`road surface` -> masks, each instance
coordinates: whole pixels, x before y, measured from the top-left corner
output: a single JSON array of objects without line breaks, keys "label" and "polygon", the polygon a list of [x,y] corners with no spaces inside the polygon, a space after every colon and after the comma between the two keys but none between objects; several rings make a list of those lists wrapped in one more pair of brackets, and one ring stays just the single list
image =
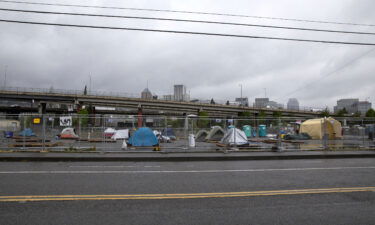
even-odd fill
[{"label": "road surface", "polygon": [[36,162],[0,162],[0,224],[147,224],[313,224],[375,224],[375,159],[347,159],[331,160],[290,160],[246,161],[192,162],[62,162],[58,163]]}]

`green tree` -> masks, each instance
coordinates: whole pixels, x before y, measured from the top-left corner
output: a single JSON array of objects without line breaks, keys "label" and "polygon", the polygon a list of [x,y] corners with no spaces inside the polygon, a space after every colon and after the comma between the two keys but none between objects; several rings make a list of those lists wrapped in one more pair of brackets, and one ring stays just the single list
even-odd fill
[{"label": "green tree", "polygon": [[362,114],[358,111],[351,116],[353,117],[360,117],[361,115]]},{"label": "green tree", "polygon": [[[82,127],[86,127],[88,123],[89,119],[89,113],[87,109],[85,108],[86,109],[81,109],[78,113],[78,115],[81,120],[81,125]],[[76,124],[78,124],[78,121],[76,121]]]},{"label": "green tree", "polygon": [[320,115],[323,117],[329,117],[330,115],[329,109],[326,107],[321,113]]},{"label": "green tree", "polygon": [[340,110],[336,113],[336,117],[337,116],[341,117],[344,116],[348,113],[346,109],[347,108],[344,108]]},{"label": "green tree", "polygon": [[210,104],[215,104],[215,102],[213,98],[212,98],[210,102]]},{"label": "green tree", "polygon": [[375,117],[375,110],[371,108],[372,109],[369,109],[366,113],[366,117]]},{"label": "green tree", "polygon": [[239,128],[245,125],[249,125],[251,124],[251,120],[248,118],[250,118],[252,114],[251,113],[247,111],[243,111],[238,113],[239,119],[237,123],[237,125]]},{"label": "green tree", "polygon": [[84,93],[82,94],[87,95],[87,85],[85,85],[84,89]]},{"label": "green tree", "polygon": [[200,128],[207,128],[209,124],[209,121],[208,114],[209,113],[202,111],[198,113],[199,118],[197,122],[197,126]]},{"label": "green tree", "polygon": [[230,105],[229,100],[226,102],[226,105]]}]

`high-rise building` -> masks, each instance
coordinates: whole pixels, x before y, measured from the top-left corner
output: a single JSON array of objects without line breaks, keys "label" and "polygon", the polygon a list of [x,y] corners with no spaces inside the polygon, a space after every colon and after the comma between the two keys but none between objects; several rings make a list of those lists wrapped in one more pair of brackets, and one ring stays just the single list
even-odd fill
[{"label": "high-rise building", "polygon": [[358,112],[362,115],[364,116],[368,110],[372,107],[372,104],[370,102],[366,101],[359,101],[359,99],[341,99],[337,101],[337,106],[334,106],[334,112],[336,113],[345,108],[348,114],[353,114]]},{"label": "high-rise building", "polygon": [[356,110],[362,114],[360,115],[363,115],[364,116],[368,110],[372,108],[372,106],[371,102],[365,101],[359,101],[358,104],[358,110]]},{"label": "high-rise building", "polygon": [[241,105],[244,106],[248,106],[249,105],[248,100],[248,98],[247,97],[243,97],[241,98],[235,98],[235,102],[237,102]]},{"label": "high-rise building", "polygon": [[145,88],[141,93],[141,98],[144,99],[151,99],[153,98],[152,94],[148,88]]},{"label": "high-rise building", "polygon": [[174,85],[174,100],[177,101],[189,101],[189,97],[186,93],[186,87],[183,85]]},{"label": "high-rise building", "polygon": [[337,106],[334,106],[334,113],[336,113],[345,108],[348,114],[353,114],[357,112],[358,110],[358,105],[359,99],[341,99],[337,101]]},{"label": "high-rise building", "polygon": [[287,109],[290,110],[299,110],[299,103],[297,99],[295,98],[290,98],[288,101],[287,105]]},{"label": "high-rise building", "polygon": [[269,102],[269,98],[255,98],[255,102],[254,102],[253,106],[257,108],[266,108],[266,107]]}]

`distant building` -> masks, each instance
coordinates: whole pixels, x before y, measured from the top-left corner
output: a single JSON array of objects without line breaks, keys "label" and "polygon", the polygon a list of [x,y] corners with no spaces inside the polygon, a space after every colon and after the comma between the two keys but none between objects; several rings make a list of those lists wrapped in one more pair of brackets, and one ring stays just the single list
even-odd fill
[{"label": "distant building", "polygon": [[370,102],[366,101],[359,101],[358,104],[358,112],[362,113],[360,114],[364,116],[368,110],[372,108],[372,104]]},{"label": "distant building", "polygon": [[297,99],[295,98],[290,98],[288,101],[287,105],[287,109],[290,110],[299,110],[299,103]]},{"label": "distant building", "polygon": [[239,105],[246,106],[250,105],[249,104],[248,99],[247,97],[244,97],[240,98],[235,98],[235,102],[239,103]]},{"label": "distant building", "polygon": [[345,108],[345,109],[348,113],[349,114],[353,114],[357,112],[358,110],[358,105],[359,99],[341,99],[337,101],[337,105],[335,106],[334,107],[334,113],[336,113]]},{"label": "distant building", "polygon": [[359,112],[362,114],[360,115],[365,115],[368,110],[372,107],[372,104],[370,102],[366,101],[359,101],[359,99],[355,98],[351,99],[341,99],[337,101],[337,105],[335,106],[334,107],[334,113],[336,113],[345,108],[345,109],[348,113],[349,114],[353,114]]},{"label": "distant building", "polygon": [[255,102],[254,102],[253,106],[257,108],[266,108],[266,107],[269,102],[269,98],[255,98]]},{"label": "distant building", "polygon": [[145,88],[141,93],[141,98],[144,99],[153,99],[153,95],[152,94],[148,88]]},{"label": "distant building", "polygon": [[174,99],[173,95],[163,95],[162,98],[163,100],[168,101],[172,101]]},{"label": "distant building", "polygon": [[266,108],[277,109],[283,109],[284,107],[284,105],[280,103],[278,103],[274,101],[270,101],[266,104]]},{"label": "distant building", "polygon": [[186,93],[186,87],[183,85],[174,85],[174,101],[189,101],[190,96]]}]

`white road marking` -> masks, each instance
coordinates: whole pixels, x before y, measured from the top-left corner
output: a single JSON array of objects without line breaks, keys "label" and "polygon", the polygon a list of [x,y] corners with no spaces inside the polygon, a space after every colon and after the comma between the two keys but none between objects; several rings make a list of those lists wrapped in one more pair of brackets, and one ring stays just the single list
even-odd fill
[{"label": "white road marking", "polygon": [[249,169],[227,170],[187,170],[183,171],[173,170],[149,170],[141,171],[143,170],[133,171],[76,171],[37,171],[0,171],[0,174],[121,174],[152,173],[224,173],[247,172],[266,172],[289,171],[301,171],[324,170],[341,170],[364,169],[375,169],[375,167],[333,167],[329,168],[292,168],[270,169]]},{"label": "white road marking", "polygon": [[123,165],[115,166],[111,166],[107,165],[109,166],[103,165],[79,165],[75,166],[70,166],[68,167],[75,168],[128,168],[137,167],[135,166],[121,166]]}]

